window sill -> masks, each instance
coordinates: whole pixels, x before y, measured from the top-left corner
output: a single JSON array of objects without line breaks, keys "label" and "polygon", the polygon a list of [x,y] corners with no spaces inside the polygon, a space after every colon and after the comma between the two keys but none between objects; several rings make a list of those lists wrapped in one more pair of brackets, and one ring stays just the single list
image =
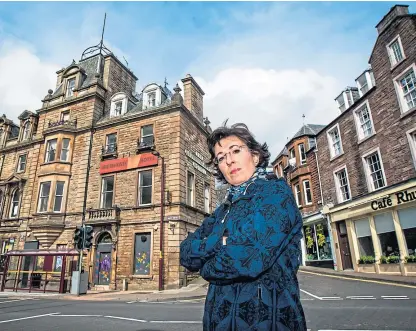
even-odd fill
[{"label": "window sill", "polygon": [[21,170],[23,171],[16,171],[16,174],[21,174],[25,172],[25,170]]},{"label": "window sill", "polygon": [[39,165],[41,166],[53,164],[65,164],[72,165],[72,163],[68,161],[67,161],[54,160],[54,161],[43,162],[43,163]]},{"label": "window sill", "polygon": [[330,162],[331,162],[340,157],[344,155],[344,151],[339,154],[330,158]]},{"label": "window sill", "polygon": [[153,279],[153,275],[131,275],[130,278],[135,279]]},{"label": "window sill", "polygon": [[357,143],[358,145],[368,140],[374,136],[375,136],[376,132],[373,132],[372,134],[357,141]]},{"label": "window sill", "polygon": [[401,114],[400,119],[402,119],[410,115],[411,114],[412,114],[416,111],[416,107],[414,107]]},{"label": "window sill", "polygon": [[390,70],[393,71],[395,69],[406,60],[406,56],[404,56],[402,60],[398,62],[391,66]]}]

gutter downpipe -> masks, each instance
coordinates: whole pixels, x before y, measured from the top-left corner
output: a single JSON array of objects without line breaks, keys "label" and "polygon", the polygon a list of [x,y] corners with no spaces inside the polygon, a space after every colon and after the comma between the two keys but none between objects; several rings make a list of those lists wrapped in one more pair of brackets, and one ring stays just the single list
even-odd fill
[{"label": "gutter downpipe", "polygon": [[[334,270],[338,270],[337,264],[336,251],[335,253],[334,243],[331,224],[330,219],[330,215],[326,215],[322,214],[325,219],[326,219],[330,240],[331,248],[331,252],[333,259]],[[318,151],[317,139],[315,137],[315,149],[314,151],[316,160],[318,175],[319,185],[322,203],[322,206],[324,206],[324,196],[323,196],[321,180],[319,164],[318,157],[317,153]]]}]

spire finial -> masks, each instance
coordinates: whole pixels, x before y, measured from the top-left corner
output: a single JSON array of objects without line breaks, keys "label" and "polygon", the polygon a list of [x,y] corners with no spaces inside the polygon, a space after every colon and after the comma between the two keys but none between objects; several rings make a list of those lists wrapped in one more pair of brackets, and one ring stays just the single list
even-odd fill
[{"label": "spire finial", "polygon": [[167,85],[169,85],[168,81],[167,83],[167,79],[165,76],[164,86],[166,89]]},{"label": "spire finial", "polygon": [[103,43],[103,39],[105,28],[106,17],[106,13],[105,13],[103,26],[101,39],[100,44],[100,54],[102,54]]}]

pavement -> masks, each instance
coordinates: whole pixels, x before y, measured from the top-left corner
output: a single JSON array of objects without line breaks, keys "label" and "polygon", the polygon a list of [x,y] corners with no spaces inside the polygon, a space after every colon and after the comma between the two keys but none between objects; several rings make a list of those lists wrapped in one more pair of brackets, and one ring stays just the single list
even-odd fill
[{"label": "pavement", "polygon": [[[200,277],[190,282],[188,286],[177,289],[158,291],[90,291],[85,295],[76,296],[69,294],[50,294],[38,293],[16,292],[0,292],[0,296],[27,297],[51,297],[55,300],[101,301],[147,302],[160,302],[179,301],[205,299],[209,283]],[[412,276],[403,276],[380,274],[375,274],[363,273],[352,271],[337,271],[325,268],[311,267],[301,266],[298,274],[308,274],[338,278],[353,279],[389,284],[401,284],[416,288],[416,277]]]}]

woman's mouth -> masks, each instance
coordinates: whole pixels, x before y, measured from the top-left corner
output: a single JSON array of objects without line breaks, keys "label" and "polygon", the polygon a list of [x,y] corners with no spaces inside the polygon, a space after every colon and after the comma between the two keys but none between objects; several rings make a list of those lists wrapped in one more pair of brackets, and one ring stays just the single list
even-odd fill
[{"label": "woman's mouth", "polygon": [[233,169],[231,172],[232,175],[237,173],[237,172],[241,170],[240,168],[236,168],[238,169]]}]

